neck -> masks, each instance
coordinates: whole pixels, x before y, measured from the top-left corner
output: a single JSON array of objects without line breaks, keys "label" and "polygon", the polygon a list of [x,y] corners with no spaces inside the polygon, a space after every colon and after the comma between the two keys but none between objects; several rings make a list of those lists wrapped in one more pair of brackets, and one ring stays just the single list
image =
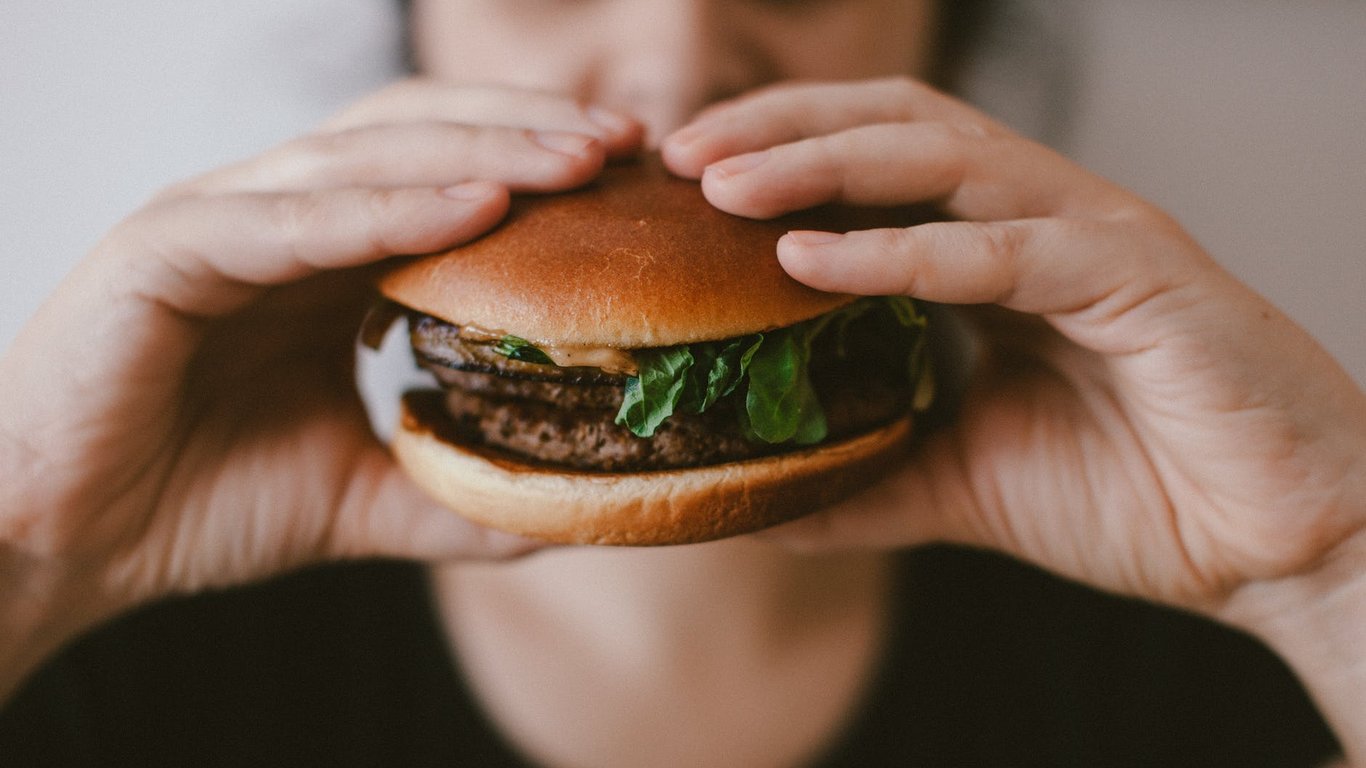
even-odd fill
[{"label": "neck", "polygon": [[[877,657],[884,629],[889,566],[881,555],[800,556],[754,540],[740,538],[706,545],[651,549],[567,549],[541,553],[514,564],[448,567],[434,574],[435,591],[453,643],[475,691],[513,740],[550,763],[631,764],[631,745],[612,745],[617,733],[644,733],[655,739],[676,738],[677,764],[725,764],[695,750],[707,745],[732,758],[763,745],[752,764],[766,764],[778,754],[797,759],[819,748],[837,730]],[[582,698],[591,689],[597,706],[585,711]],[[723,734],[735,728],[737,743],[729,745]],[[537,690],[534,702],[516,693]],[[661,741],[651,747],[656,756],[666,748]]]}]

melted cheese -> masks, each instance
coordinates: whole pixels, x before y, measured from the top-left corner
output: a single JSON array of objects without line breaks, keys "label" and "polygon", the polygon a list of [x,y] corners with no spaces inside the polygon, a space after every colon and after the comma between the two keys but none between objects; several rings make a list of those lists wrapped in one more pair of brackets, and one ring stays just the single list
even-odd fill
[{"label": "melted cheese", "polygon": [[563,367],[594,367],[613,374],[637,375],[638,369],[632,355],[620,349],[601,347],[555,346],[537,346],[557,365]]},{"label": "melted cheese", "polygon": [[[634,376],[638,374],[638,368],[632,355],[624,350],[608,347],[565,345],[552,345],[536,344],[536,348],[542,352],[556,365],[562,367],[590,367],[600,369],[607,373]],[[460,327],[459,334],[461,338],[474,343],[495,344],[509,334],[468,325]]]}]

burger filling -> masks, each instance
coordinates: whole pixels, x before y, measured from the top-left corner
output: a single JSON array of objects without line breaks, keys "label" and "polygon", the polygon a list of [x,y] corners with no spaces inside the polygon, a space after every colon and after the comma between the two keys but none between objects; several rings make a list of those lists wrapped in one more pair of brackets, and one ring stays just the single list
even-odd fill
[{"label": "burger filling", "polygon": [[409,393],[408,407],[431,429],[456,442],[477,445],[523,459],[586,470],[615,472],[694,467],[769,455],[870,431],[927,404],[932,392],[924,341],[925,320],[908,298],[866,298],[801,324],[728,340],[637,350],[539,347],[510,334],[451,324],[421,313],[408,312],[411,343],[419,365],[433,373],[441,390]]}]

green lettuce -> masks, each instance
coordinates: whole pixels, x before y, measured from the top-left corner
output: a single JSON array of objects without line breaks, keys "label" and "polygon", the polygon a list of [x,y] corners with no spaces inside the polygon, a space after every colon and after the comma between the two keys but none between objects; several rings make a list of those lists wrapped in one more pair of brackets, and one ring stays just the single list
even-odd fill
[{"label": "green lettuce", "polygon": [[802,445],[818,442],[826,437],[826,425],[823,413],[808,376],[811,334],[794,330],[772,334],[758,351],[749,369],[748,388],[744,405],[745,415],[741,423],[748,435],[768,443],[781,443],[793,440]]},{"label": "green lettuce", "polygon": [[[825,439],[828,432],[825,414],[810,380],[811,351],[816,340],[830,335],[836,354],[844,356],[852,333],[861,326],[863,333],[875,332],[888,354],[905,355],[907,381],[914,385],[913,407],[922,411],[934,396],[926,346],[926,319],[910,298],[900,297],[863,298],[838,310],[790,327],[728,340],[639,350],[632,353],[639,373],[627,380],[623,401],[615,420],[640,437],[651,437],[674,413],[702,414],[734,394],[740,429],[751,440],[773,443],[815,444]],[[493,349],[513,359],[540,364],[554,364],[544,352],[522,338],[505,335]],[[880,312],[880,322],[859,326],[854,322]]]},{"label": "green lettuce", "polygon": [[623,402],[616,418],[618,424],[627,423],[635,434],[647,437],[653,435],[663,421],[673,415],[691,381],[689,373],[694,367],[695,357],[687,345],[675,347],[641,350],[634,355],[640,373],[627,381]]},{"label": "green lettuce", "polygon": [[824,440],[828,432],[824,412],[808,375],[814,340],[831,333],[837,354],[843,354],[855,320],[879,311],[887,316],[888,322],[872,326],[886,331],[888,325],[902,329],[897,340],[889,345],[889,353],[906,354],[907,380],[916,384],[915,406],[926,407],[930,393],[924,338],[925,319],[908,297],[865,298],[826,315],[786,328],[733,340],[638,351],[635,356],[640,375],[628,380],[625,398],[615,420],[640,437],[651,437],[673,413],[701,413],[743,387],[745,396],[736,409],[742,431],[752,440],[776,443],[814,444]]},{"label": "green lettuce", "polygon": [[653,437],[660,424],[675,413],[702,414],[739,387],[764,338],[761,333],[728,341],[702,343],[636,351],[633,356],[638,368],[638,376],[628,379],[623,402],[615,422],[625,426],[640,437]]}]

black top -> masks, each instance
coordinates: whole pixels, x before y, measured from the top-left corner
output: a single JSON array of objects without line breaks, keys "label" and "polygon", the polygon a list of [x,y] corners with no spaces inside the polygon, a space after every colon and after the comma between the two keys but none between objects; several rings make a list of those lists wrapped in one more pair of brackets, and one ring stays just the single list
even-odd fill
[{"label": "black top", "polygon": [[[484,718],[451,662],[421,567],[396,563],[362,563],[314,569],[256,586],[159,604],[130,615],[82,639],[36,674],[0,716],[0,765],[5,766],[505,766],[524,765]],[[895,634],[879,678],[854,722],[823,766],[1308,766],[1320,764],[1335,751],[1334,741],[1293,677],[1275,657],[1251,639],[1190,616],[1092,592],[996,556],[938,547],[903,557],[900,599]]]}]

